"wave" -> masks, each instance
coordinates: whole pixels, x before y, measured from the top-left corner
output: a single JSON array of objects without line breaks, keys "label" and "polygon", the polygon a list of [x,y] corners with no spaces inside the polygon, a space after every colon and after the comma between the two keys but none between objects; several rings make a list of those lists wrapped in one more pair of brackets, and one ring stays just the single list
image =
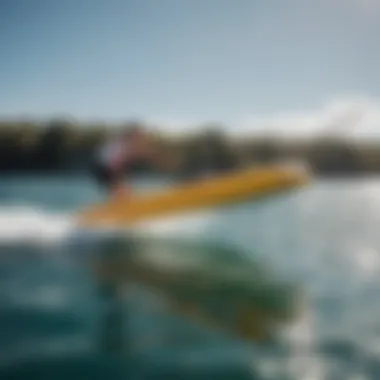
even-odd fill
[{"label": "wave", "polygon": [[70,214],[56,213],[30,206],[2,206],[0,209],[0,244],[21,243],[41,244],[58,242],[65,238],[71,231],[74,225],[72,216]]},{"label": "wave", "polygon": [[[86,231],[77,227],[75,223],[75,218],[73,213],[55,212],[40,207],[25,205],[20,205],[14,206],[0,206],[0,244],[25,243],[36,245],[53,244],[59,244],[79,235],[90,235],[98,234],[99,230]],[[132,228],[131,231],[154,236],[159,235],[159,236],[172,235],[189,237],[194,233],[200,233],[204,231],[204,227],[210,223],[213,215],[203,213],[183,217],[183,216],[161,219],[156,221],[144,222]],[[117,230],[113,228],[113,233]]]}]

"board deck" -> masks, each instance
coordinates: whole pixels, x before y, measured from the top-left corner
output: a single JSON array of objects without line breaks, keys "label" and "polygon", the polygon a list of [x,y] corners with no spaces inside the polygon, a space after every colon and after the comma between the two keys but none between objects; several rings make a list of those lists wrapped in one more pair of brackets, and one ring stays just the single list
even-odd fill
[{"label": "board deck", "polygon": [[196,180],[167,189],[146,194],[137,195],[131,199],[110,200],[102,204],[96,205],[78,214],[78,224],[89,227],[110,224],[117,226],[128,225],[148,219],[166,216],[171,214],[216,207],[221,207],[225,205],[252,200],[275,193],[299,187],[307,182],[308,177],[304,170],[298,168],[286,167],[279,165],[272,165],[263,167],[246,169],[215,177]]}]

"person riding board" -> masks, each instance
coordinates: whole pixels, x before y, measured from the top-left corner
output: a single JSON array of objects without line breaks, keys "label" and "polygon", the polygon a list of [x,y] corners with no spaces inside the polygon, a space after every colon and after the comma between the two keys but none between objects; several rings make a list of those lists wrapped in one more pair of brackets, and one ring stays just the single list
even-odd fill
[{"label": "person riding board", "polygon": [[112,197],[127,196],[131,196],[131,190],[129,186],[124,184],[124,179],[130,175],[132,169],[135,164],[142,161],[147,161],[151,164],[157,164],[157,157],[154,153],[152,146],[147,133],[144,129],[137,125],[133,125],[125,129],[119,134],[108,140],[97,149],[95,153],[95,160],[93,170],[93,174],[99,185],[109,193]]}]

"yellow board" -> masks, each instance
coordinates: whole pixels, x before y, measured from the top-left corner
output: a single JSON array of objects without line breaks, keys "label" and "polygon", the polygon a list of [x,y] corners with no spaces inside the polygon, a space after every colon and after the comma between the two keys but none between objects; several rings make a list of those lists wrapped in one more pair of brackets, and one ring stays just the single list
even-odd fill
[{"label": "yellow board", "polygon": [[132,198],[109,201],[86,210],[79,215],[79,223],[87,227],[111,224],[119,226],[132,224],[140,221],[182,212],[221,206],[233,203],[251,200],[276,192],[282,191],[297,187],[307,182],[307,175],[304,170],[280,165],[268,166],[237,171],[215,177],[195,180],[172,188],[145,194],[137,195]]}]

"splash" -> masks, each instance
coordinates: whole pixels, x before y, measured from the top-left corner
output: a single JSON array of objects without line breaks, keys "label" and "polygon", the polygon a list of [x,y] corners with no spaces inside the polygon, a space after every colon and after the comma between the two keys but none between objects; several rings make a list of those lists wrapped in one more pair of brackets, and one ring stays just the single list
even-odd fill
[{"label": "splash", "polygon": [[[79,236],[79,235],[94,236],[102,232],[125,232],[126,228],[119,230],[115,228],[89,231],[81,230],[76,226],[74,214],[54,212],[33,206],[2,206],[0,209],[0,244],[5,244],[26,243],[36,245],[59,244]],[[140,223],[129,230],[145,235],[160,236],[166,236],[174,234],[184,236],[190,236],[194,234],[198,234],[205,230],[205,226],[209,224],[213,218],[212,214],[205,214],[200,214],[163,219]]]},{"label": "splash", "polygon": [[205,228],[211,224],[217,218],[217,214],[213,212],[197,212],[193,213],[165,218],[161,218],[157,220],[139,223],[133,230],[137,232],[150,235],[171,236],[175,234],[176,238],[181,236],[188,237],[195,234],[198,236],[201,235]]},{"label": "splash", "polygon": [[0,244],[22,243],[41,244],[41,245],[61,242],[71,232],[74,225],[70,214],[64,214],[54,213],[39,209],[27,206],[2,206],[0,209]]}]

